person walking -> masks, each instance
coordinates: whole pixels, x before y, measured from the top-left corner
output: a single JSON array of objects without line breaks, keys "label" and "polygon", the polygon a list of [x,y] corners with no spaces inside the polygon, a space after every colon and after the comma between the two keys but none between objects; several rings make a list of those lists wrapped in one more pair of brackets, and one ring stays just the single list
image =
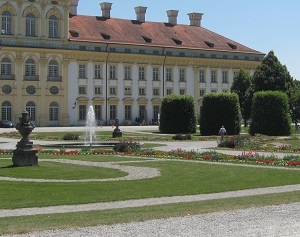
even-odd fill
[{"label": "person walking", "polygon": [[221,143],[224,139],[224,137],[227,133],[227,132],[224,126],[222,126],[219,131],[218,135],[222,136],[221,137],[220,141]]}]

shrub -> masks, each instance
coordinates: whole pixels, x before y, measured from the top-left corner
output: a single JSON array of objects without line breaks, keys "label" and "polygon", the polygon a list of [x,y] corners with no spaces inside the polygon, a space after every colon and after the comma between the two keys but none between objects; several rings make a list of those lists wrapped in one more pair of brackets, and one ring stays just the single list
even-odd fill
[{"label": "shrub", "polygon": [[191,140],[192,138],[190,134],[185,135],[183,134],[177,134],[171,138],[174,140]]},{"label": "shrub", "polygon": [[221,126],[225,127],[228,135],[236,135],[240,133],[241,119],[241,115],[238,97],[236,93],[211,93],[204,96],[203,100],[201,113],[200,118],[200,131],[201,135],[208,136],[213,135],[217,135],[219,130]]},{"label": "shrub", "polygon": [[167,96],[163,99],[161,107],[160,122],[160,131],[164,133],[196,133],[197,120],[195,108],[194,98],[190,95],[184,95],[172,94]]},{"label": "shrub", "polygon": [[79,140],[79,134],[75,133],[67,133],[63,136],[63,140]]},{"label": "shrub", "polygon": [[128,141],[122,141],[120,142],[113,147],[114,151],[117,152],[136,151],[140,149],[140,143],[136,142]]},{"label": "shrub", "polygon": [[262,91],[254,93],[252,108],[251,116],[251,120],[249,132],[251,135],[258,134],[262,134],[272,136],[291,135],[291,120],[289,110],[288,98],[286,94],[282,92],[276,91]]}]

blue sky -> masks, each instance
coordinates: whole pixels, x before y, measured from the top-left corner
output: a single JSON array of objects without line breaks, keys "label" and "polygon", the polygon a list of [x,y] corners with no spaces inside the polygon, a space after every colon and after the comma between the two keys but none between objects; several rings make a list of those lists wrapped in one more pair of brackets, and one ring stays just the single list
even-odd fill
[{"label": "blue sky", "polygon": [[[290,73],[295,79],[300,80],[300,0],[176,0],[105,0],[112,3],[111,17],[126,19],[136,19],[134,7],[139,6],[147,6],[146,21],[163,22],[168,22],[166,10],[179,10],[178,19],[178,24],[189,24],[188,13],[195,12],[205,13],[202,19],[202,27],[206,28],[219,34],[266,54],[272,49],[282,64],[286,65]],[[100,5],[98,4],[105,1],[89,0],[79,0],[78,14],[99,16],[102,15]]]}]

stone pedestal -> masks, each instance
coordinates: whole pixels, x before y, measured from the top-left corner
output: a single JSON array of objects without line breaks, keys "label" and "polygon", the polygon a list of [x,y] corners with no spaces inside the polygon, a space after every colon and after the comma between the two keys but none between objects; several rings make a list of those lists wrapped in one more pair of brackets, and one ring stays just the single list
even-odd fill
[{"label": "stone pedestal", "polygon": [[31,142],[28,138],[31,132],[34,128],[34,126],[31,122],[29,118],[28,113],[27,111],[23,111],[21,119],[20,117],[20,121],[16,126],[16,128],[22,136],[23,138],[16,145],[17,149],[14,150],[13,153],[12,161],[14,166],[30,166],[37,165],[38,163],[38,158],[36,154],[38,151],[35,149],[33,149],[33,142]]}]

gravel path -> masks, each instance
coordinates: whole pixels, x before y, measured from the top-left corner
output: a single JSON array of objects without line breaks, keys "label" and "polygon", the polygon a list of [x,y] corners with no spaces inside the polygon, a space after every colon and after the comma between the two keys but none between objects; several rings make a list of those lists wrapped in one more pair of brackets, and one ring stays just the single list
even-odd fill
[{"label": "gravel path", "polygon": [[189,216],[141,222],[137,222],[125,224],[119,224],[108,226],[102,226],[82,228],[77,228],[61,230],[50,230],[20,235],[5,235],[5,237],[64,237],[68,236],[77,237],[94,237],[98,236],[113,237],[160,237],[172,237],[181,236],[192,237],[196,236],[233,237],[248,237],[252,236],[277,237],[281,236],[300,237],[300,202],[296,203],[275,206],[271,206],[224,212],[219,212],[193,216]]}]

